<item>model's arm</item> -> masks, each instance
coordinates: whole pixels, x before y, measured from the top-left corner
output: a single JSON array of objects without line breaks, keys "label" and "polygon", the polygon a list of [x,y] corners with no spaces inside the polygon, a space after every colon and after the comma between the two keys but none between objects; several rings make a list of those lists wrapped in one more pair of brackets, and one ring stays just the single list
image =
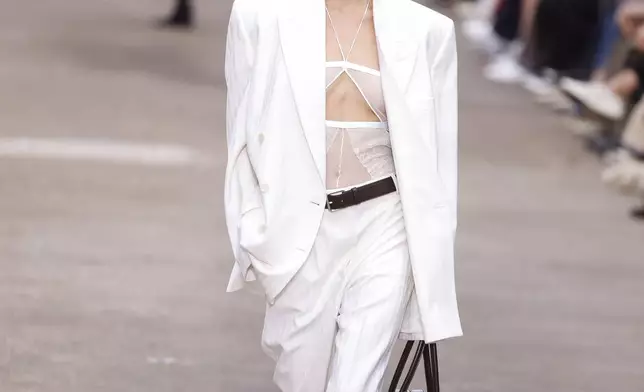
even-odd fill
[{"label": "model's arm", "polygon": [[431,70],[433,77],[437,122],[436,137],[437,137],[438,171],[442,182],[446,188],[451,215],[453,229],[456,229],[458,164],[458,103],[457,80],[457,55],[454,26],[452,22],[445,32]]},{"label": "model's arm", "polygon": [[237,1],[233,6],[227,34],[225,65],[225,75],[227,91],[226,131],[227,135],[228,159],[225,181],[225,201],[226,221],[235,259],[241,268],[245,278],[250,267],[250,263],[240,250],[239,243],[239,223],[243,214],[262,205],[256,178],[248,157],[246,139],[246,127],[249,83],[255,53]]}]

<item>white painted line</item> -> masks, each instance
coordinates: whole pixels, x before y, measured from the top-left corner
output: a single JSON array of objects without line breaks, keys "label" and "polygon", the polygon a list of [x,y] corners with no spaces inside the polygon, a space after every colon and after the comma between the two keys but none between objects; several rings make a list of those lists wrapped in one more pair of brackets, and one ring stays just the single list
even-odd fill
[{"label": "white painted line", "polygon": [[43,139],[35,138],[0,138],[0,158],[50,159],[95,161],[122,164],[135,164],[155,166],[181,166],[199,164],[207,161],[207,157],[193,149],[179,145],[123,143],[108,140],[94,139],[60,138]]}]

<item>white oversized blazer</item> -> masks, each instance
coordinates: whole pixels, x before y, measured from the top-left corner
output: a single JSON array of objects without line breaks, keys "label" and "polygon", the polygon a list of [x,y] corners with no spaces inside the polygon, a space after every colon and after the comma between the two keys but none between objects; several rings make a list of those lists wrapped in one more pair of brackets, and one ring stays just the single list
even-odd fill
[{"label": "white oversized blazer", "polygon": [[[225,183],[225,211],[235,262],[228,290],[238,290],[247,281],[257,279],[265,291],[269,304],[273,302],[306,260],[314,244],[325,207],[325,27],[325,0],[235,0],[228,31],[225,73],[228,89],[227,112],[228,161]],[[457,205],[457,64],[454,28],[451,20],[410,0],[374,0],[374,17],[383,87],[392,145],[408,240],[415,290],[406,314],[401,337],[434,341],[461,335],[454,280],[454,241]]]}]

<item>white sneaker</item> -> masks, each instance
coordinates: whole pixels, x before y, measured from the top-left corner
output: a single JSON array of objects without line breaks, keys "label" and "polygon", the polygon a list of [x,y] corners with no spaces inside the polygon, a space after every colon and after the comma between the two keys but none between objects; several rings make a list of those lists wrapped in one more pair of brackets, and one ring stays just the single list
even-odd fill
[{"label": "white sneaker", "polygon": [[576,106],[574,101],[560,90],[556,83],[557,76],[554,70],[547,69],[543,71],[543,76],[538,77],[534,75],[527,75],[522,86],[535,95],[535,102],[548,106],[558,112],[573,112]]},{"label": "white sneaker", "polygon": [[590,110],[608,119],[615,120],[620,120],[625,114],[625,102],[616,94],[610,90],[606,84],[597,82],[585,82],[576,80],[569,78],[562,78],[560,85],[561,89],[577,99],[585,105]]},{"label": "white sneaker", "polygon": [[483,39],[485,39],[490,36],[493,32],[492,27],[489,22],[483,20],[477,19],[470,19],[464,21],[461,25],[463,36],[471,42],[476,43]]},{"label": "white sneaker", "polygon": [[536,96],[535,100],[537,103],[545,105],[550,107],[557,112],[574,112],[575,108],[575,102],[570,98],[558,89],[554,89],[551,93],[547,94],[541,95]]},{"label": "white sneaker", "polygon": [[477,9],[480,15],[488,19],[492,19],[495,13],[498,4],[498,0],[477,0]]},{"label": "white sneaker", "polygon": [[574,109],[574,101],[561,92],[558,88],[547,79],[528,74],[524,78],[522,84],[524,88],[535,96],[535,102],[546,105],[558,112],[572,112]]},{"label": "white sneaker", "polygon": [[544,78],[539,77],[533,74],[526,73],[522,81],[522,86],[528,91],[537,96],[544,96],[554,94],[552,93],[556,91],[556,87],[550,82]]},{"label": "white sneaker", "polygon": [[455,7],[455,11],[456,15],[463,19],[485,19],[490,20],[494,15],[497,3],[497,0],[479,0],[476,2],[461,2],[457,3]]},{"label": "white sneaker", "polygon": [[520,59],[522,54],[523,54],[525,46],[523,42],[518,40],[513,41],[506,45],[507,46],[505,50],[506,54],[511,57],[517,61]]},{"label": "white sneaker", "polygon": [[603,171],[602,176],[602,180],[608,185],[616,188],[624,194],[634,196],[644,197],[644,163],[637,161],[631,157],[625,152],[621,152],[614,162]]},{"label": "white sneaker", "polygon": [[599,135],[603,128],[602,124],[598,122],[574,116],[565,117],[563,121],[565,126],[575,135],[585,137],[590,137]]},{"label": "white sneaker", "polygon": [[468,2],[460,2],[455,5],[454,10],[455,14],[462,20],[471,19],[476,19],[481,18],[482,15],[479,14],[479,11],[476,3]]},{"label": "white sneaker", "polygon": [[513,57],[506,54],[502,54],[495,57],[483,70],[484,77],[493,82],[504,83],[508,84],[521,82],[524,79],[525,71]]},{"label": "white sneaker", "polygon": [[495,34],[491,25],[488,21],[475,19],[464,21],[461,25],[463,36],[477,48],[483,50],[487,53],[492,54],[498,52],[502,47],[501,41]]}]

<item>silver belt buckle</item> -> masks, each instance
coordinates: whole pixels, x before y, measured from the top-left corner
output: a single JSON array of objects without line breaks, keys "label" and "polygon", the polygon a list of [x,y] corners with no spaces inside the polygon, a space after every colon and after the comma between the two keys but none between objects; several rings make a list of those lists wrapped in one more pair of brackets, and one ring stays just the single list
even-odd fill
[{"label": "silver belt buckle", "polygon": [[334,196],[343,195],[341,194],[345,191],[336,191],[338,192],[327,193],[326,197],[326,201],[327,209],[331,212],[333,212],[337,210],[338,209],[333,208],[330,201],[329,200],[329,196]]},{"label": "silver belt buckle", "polygon": [[[350,193],[353,200],[355,203],[355,192],[358,188],[356,187],[346,190],[329,193],[327,193],[326,201],[327,207],[330,212],[333,212],[338,210],[342,208],[333,208],[330,201],[329,200],[329,196],[340,196],[345,195]],[[341,199],[344,200],[344,197]]]}]

